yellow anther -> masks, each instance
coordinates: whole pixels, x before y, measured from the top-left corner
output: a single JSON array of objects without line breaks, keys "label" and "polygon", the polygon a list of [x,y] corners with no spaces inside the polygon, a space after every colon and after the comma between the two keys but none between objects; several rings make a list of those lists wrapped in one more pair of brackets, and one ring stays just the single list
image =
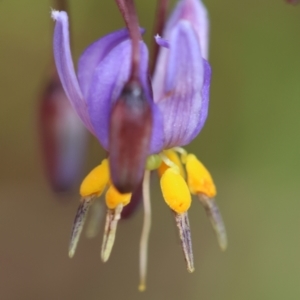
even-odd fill
[{"label": "yellow anther", "polygon": [[[182,164],[178,155],[174,150],[170,149],[168,150],[163,151],[163,153],[178,169],[181,175],[181,176],[185,178],[185,173]],[[158,173],[160,177],[161,177],[166,170],[172,166],[169,166],[163,161],[158,169]]]},{"label": "yellow anther", "polygon": [[170,208],[176,212],[180,214],[186,212],[189,208],[191,204],[191,196],[187,185],[183,177],[177,172],[173,168],[168,168],[163,174],[160,181],[161,188],[163,195],[165,201]]},{"label": "yellow anther", "polygon": [[93,195],[100,196],[105,188],[109,180],[109,171],[108,160],[104,159],[101,164],[93,169],[84,179],[80,187],[80,196],[85,197]]},{"label": "yellow anther", "polygon": [[123,206],[127,205],[130,201],[131,197],[131,193],[122,194],[118,192],[114,186],[112,184],[107,191],[105,196],[106,200],[107,207],[111,209],[115,209],[119,204],[122,204]]},{"label": "yellow anther", "polygon": [[202,193],[211,198],[215,197],[216,193],[216,188],[214,184],[213,180],[210,174],[203,164],[197,159],[195,155],[191,154],[188,154],[186,160],[187,180],[189,188],[192,194],[198,194]]}]

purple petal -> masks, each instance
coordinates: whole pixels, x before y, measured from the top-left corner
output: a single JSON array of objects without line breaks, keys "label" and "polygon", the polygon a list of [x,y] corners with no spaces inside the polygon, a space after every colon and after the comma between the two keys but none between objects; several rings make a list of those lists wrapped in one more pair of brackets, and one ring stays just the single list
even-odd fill
[{"label": "purple petal", "polygon": [[85,101],[80,88],[78,82],[75,72],[70,49],[69,36],[68,21],[68,17],[66,12],[52,11],[52,17],[56,22],[54,33],[54,39],[53,44],[55,61],[58,73],[62,84],[66,94],[70,101],[73,107],[76,111],[82,121],[89,130],[94,134],[94,130],[90,122]]},{"label": "purple petal", "polygon": [[211,72],[211,68],[209,62],[204,59],[203,58],[204,64],[204,80],[202,90],[201,92],[202,96],[202,105],[200,113],[199,121],[198,126],[196,126],[195,130],[191,135],[191,139],[194,139],[202,129],[206,121],[208,113],[209,104],[210,92]]},{"label": "purple petal", "polygon": [[201,51],[203,58],[208,59],[209,41],[209,20],[207,10],[201,0],[180,0],[169,19],[166,25],[163,36],[164,38],[168,38],[172,30],[181,20],[185,20],[190,22],[194,29],[197,35],[200,42]]},{"label": "purple petal", "polygon": [[109,53],[112,49],[122,42],[128,39],[129,35],[127,29],[122,29],[106,36],[98,40],[89,46],[84,52],[81,56],[78,63],[78,77],[79,83],[83,94],[87,99],[89,90],[92,80],[96,68],[99,64]]},{"label": "purple petal", "polygon": [[[170,39],[170,49],[166,61],[166,75],[164,83],[163,94],[157,94],[155,89],[155,99],[164,119],[164,136],[165,138],[164,147],[167,148],[186,145],[193,139],[203,126],[207,115],[209,88],[209,68],[202,58],[199,42],[194,30],[188,21],[180,21],[172,32]],[[207,71],[207,76],[204,90],[203,91],[205,70]]]},{"label": "purple petal", "polygon": [[127,40],[114,47],[100,63],[95,70],[87,100],[90,117],[92,123],[97,137],[103,147],[107,150],[109,149],[109,122],[111,113],[111,109],[117,98],[119,96],[124,85],[128,80],[130,71],[131,53],[131,42]]}]

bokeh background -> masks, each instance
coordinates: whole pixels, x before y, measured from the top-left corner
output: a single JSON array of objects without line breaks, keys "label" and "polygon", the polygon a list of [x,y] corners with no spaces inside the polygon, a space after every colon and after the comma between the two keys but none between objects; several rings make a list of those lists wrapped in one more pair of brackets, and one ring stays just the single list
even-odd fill
[{"label": "bokeh background", "polygon": [[[37,117],[40,92],[44,83],[51,58],[52,23],[50,19],[50,2],[45,0],[2,0],[0,4],[0,161],[0,299],[174,299],[252,300],[257,299],[300,299],[300,203],[299,199],[300,165],[300,117],[300,7],[289,5],[282,0],[225,0],[205,0],[211,18],[211,35],[210,60],[213,70],[210,112],[205,128],[187,149],[197,154],[213,174],[218,190],[217,200],[227,226],[230,247],[224,254],[219,251],[214,234],[200,204],[195,199],[190,213],[196,269],[193,275],[187,273],[171,216],[161,197],[157,180],[152,181],[153,226],[150,239],[148,287],[145,293],[138,293],[138,250],[142,221],[142,210],[119,225],[114,251],[108,263],[103,265],[99,257],[101,237],[91,240],[82,238],[75,256],[71,261],[67,254],[70,231],[79,198],[77,193],[58,196],[51,191],[45,178],[41,162]],[[76,61],[85,47],[97,38],[124,25],[113,0],[71,0],[70,7],[73,29],[73,53]],[[137,0],[140,22],[147,29],[146,40],[150,42],[156,1]],[[86,172],[97,164],[104,154],[97,142],[92,139],[86,166]]]}]

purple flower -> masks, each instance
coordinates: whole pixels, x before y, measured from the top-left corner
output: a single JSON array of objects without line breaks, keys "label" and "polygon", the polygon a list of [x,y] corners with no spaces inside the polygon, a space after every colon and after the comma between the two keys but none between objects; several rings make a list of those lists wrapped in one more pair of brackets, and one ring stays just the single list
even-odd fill
[{"label": "purple flower", "polygon": [[[120,30],[105,36],[88,47],[80,58],[78,66],[78,76],[75,72],[70,52],[67,14],[63,12],[53,11],[52,16],[56,23],[54,38],[54,52],[57,69],[67,96],[84,124],[98,139],[100,143],[109,153],[108,159],[104,159],[101,164],[92,170],[84,180],[80,188],[81,200],[74,223],[68,256],[73,257],[90,204],[108,188],[105,197],[108,210],[101,254],[103,262],[108,259],[114,242],[117,225],[124,207],[135,199],[143,198],[145,216],[140,248],[141,291],[145,288],[147,247],[150,228],[150,198],[149,183],[151,170],[158,170],[163,198],[174,214],[183,249],[188,271],[194,271],[191,237],[187,212],[191,204],[191,194],[196,195],[204,206],[217,235],[221,248],[225,249],[227,244],[226,235],[222,219],[215,202],[216,188],[208,171],[194,155],[188,153],[181,147],[191,142],[203,128],[208,112],[211,71],[208,61],[209,28],[207,12],[200,0],[180,0],[160,36],[154,37],[160,49],[153,76],[151,81],[148,71],[148,50],[143,41],[135,43],[132,29],[135,21],[133,1],[116,0],[130,30],[130,39],[128,30]],[[139,45],[138,76],[133,79],[134,50],[138,49],[132,45]]]},{"label": "purple flower", "polygon": [[[146,97],[152,107],[153,123],[151,143],[149,147],[148,155],[160,153],[162,150],[177,146],[184,146],[194,139],[204,125],[207,116],[209,96],[210,72],[210,66],[202,57],[201,48],[207,48],[207,41],[201,46],[199,36],[193,24],[190,20],[189,9],[194,12],[189,2],[198,2],[193,0],[191,1],[181,1],[166,27],[164,38],[168,39],[169,49],[165,48],[165,44],[157,39],[158,43],[162,44],[153,79],[153,100],[151,96],[151,88],[148,83],[148,50],[144,43],[140,42],[141,50],[140,79],[146,93]],[[89,131],[97,137],[100,143],[106,150],[110,151],[109,139],[111,111],[126,83],[129,79],[130,71],[131,44],[127,30],[125,29],[112,33],[100,39],[87,48],[79,59],[77,76],[75,72],[69,45],[68,18],[65,12],[52,11],[52,16],[56,23],[54,37],[54,55],[57,68],[62,84],[71,103],[82,121]]]}]

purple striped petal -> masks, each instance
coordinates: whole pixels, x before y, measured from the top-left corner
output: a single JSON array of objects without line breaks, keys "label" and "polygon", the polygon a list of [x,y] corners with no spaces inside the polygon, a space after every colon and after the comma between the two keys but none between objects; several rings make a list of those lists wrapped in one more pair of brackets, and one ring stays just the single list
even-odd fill
[{"label": "purple striped petal", "polygon": [[[204,61],[202,57],[198,38],[193,28],[189,22],[185,21],[180,21],[173,30],[170,36],[170,49],[161,49],[165,51],[164,56],[165,78],[162,88],[155,90],[154,99],[162,113],[164,121],[164,148],[170,148],[176,146],[182,146],[188,144],[197,134],[203,126],[207,115],[210,77],[210,69],[208,63]],[[154,88],[161,85],[156,77],[154,79]]]},{"label": "purple striped petal", "polygon": [[[201,0],[182,0],[177,2],[178,3],[170,17],[163,32],[162,41],[156,39],[157,43],[161,46],[159,53],[158,59],[156,64],[154,76],[154,89],[156,95],[162,95],[164,88],[164,82],[166,74],[166,68],[165,66],[167,58],[169,52],[165,49],[163,43],[167,44],[170,38],[172,32],[176,26],[180,21],[185,20],[189,22],[195,31],[201,48],[202,57],[206,59],[208,58],[209,39],[209,23],[208,14],[206,9]],[[155,103],[156,102],[156,98],[154,98]]]},{"label": "purple striped petal", "polygon": [[83,97],[82,92],[78,83],[71,55],[69,37],[69,31],[68,16],[66,12],[52,11],[52,17],[56,22],[54,33],[53,48],[54,46],[54,56],[57,69],[61,82],[64,88],[66,94],[75,110],[86,127],[94,134],[94,130],[90,122],[88,114],[85,100]]},{"label": "purple striped petal", "polygon": [[178,3],[167,23],[164,32],[163,37],[167,39],[169,38],[169,35],[174,27],[182,20],[186,20],[190,22],[194,29],[197,35],[200,42],[201,51],[203,58],[208,59],[209,41],[209,21],[207,9],[204,5],[201,0],[182,0],[178,2]]},{"label": "purple striped petal", "polygon": [[107,56],[112,49],[122,42],[129,39],[128,30],[126,29],[122,29],[106,36],[98,40],[89,46],[84,52],[81,56],[78,63],[78,78],[81,89],[83,94],[85,98],[87,98],[94,74],[95,71],[100,62]]},{"label": "purple striped petal", "polygon": [[103,147],[107,150],[109,150],[109,123],[112,106],[115,102],[125,84],[128,80],[130,72],[131,52],[131,44],[129,40],[127,40],[114,47],[95,69],[89,93],[87,100],[89,113],[91,121],[95,130],[96,135]]}]

